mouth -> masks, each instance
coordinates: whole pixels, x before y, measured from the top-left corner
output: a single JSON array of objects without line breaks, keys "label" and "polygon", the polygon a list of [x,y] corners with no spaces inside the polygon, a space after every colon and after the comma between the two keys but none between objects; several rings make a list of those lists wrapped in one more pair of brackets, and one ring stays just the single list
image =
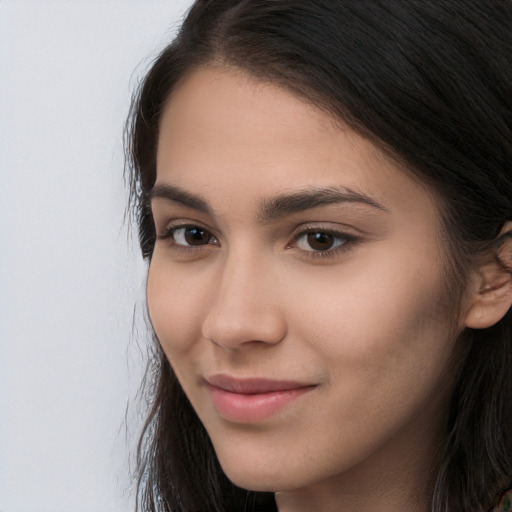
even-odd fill
[{"label": "mouth", "polygon": [[207,389],[214,407],[221,417],[229,421],[239,423],[255,423],[263,421],[276,414],[283,409],[291,407],[299,398],[316,388],[317,385],[292,381],[281,381],[262,378],[240,379],[220,374],[205,379]]}]

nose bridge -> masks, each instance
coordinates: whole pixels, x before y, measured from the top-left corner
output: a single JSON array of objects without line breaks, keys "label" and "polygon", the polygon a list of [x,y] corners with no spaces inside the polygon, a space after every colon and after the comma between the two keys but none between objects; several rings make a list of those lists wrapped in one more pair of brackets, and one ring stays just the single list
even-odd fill
[{"label": "nose bridge", "polygon": [[274,278],[271,261],[253,250],[247,245],[229,251],[219,266],[219,287],[213,292],[209,310],[206,315],[203,326],[203,335],[215,343],[228,349],[235,349],[248,342],[277,343],[283,338],[286,332],[286,325],[282,305],[277,302],[278,295],[277,291],[278,283]]}]

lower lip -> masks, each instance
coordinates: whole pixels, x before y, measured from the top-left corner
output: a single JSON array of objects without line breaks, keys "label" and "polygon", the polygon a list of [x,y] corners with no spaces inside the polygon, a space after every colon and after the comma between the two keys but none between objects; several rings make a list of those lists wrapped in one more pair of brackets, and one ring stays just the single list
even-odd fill
[{"label": "lower lip", "polygon": [[230,392],[219,388],[207,385],[214,406],[218,413],[224,418],[229,421],[241,423],[253,423],[262,421],[272,416],[314,388],[313,386],[288,390],[270,392],[259,394],[242,394]]}]

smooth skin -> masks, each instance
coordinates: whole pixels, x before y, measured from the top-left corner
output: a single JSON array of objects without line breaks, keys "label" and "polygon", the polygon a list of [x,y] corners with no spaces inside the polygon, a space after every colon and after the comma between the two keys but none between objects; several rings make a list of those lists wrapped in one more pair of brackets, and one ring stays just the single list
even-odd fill
[{"label": "smooth skin", "polygon": [[[385,156],[376,146],[324,112],[275,85],[260,82],[234,68],[205,67],[192,71],[172,94],[162,118],[157,157],[157,178],[151,203],[158,237],[150,265],[147,289],[149,313],[155,332],[184,390],[208,432],[225,473],[235,484],[248,489],[275,492],[280,512],[427,511],[431,475],[443,443],[448,398],[459,352],[458,337],[472,311],[472,298],[483,286],[478,276],[474,278],[455,319],[443,276],[443,252],[437,202],[427,188]],[[204,379],[216,374],[234,377],[297,381],[312,388],[261,422],[228,421],[215,409]]]}]

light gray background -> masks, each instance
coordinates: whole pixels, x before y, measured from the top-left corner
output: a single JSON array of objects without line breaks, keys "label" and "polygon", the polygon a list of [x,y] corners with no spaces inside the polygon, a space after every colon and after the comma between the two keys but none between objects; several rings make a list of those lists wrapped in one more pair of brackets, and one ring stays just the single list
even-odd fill
[{"label": "light gray background", "polygon": [[145,337],[130,339],[134,307],[138,303],[137,319],[143,307],[145,268],[137,254],[136,236],[130,241],[123,220],[126,191],[123,184],[122,130],[134,87],[155,54],[171,37],[191,0],[112,0],[100,1],[0,0],[0,512],[120,512],[134,510],[130,496],[129,451],[133,450],[138,421],[132,401],[141,378]]}]

